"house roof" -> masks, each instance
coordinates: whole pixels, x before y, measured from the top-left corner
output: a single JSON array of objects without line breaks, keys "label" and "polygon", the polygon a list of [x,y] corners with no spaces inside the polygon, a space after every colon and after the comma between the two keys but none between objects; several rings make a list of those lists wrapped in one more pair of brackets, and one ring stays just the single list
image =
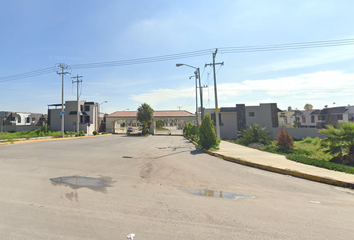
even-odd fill
[{"label": "house roof", "polygon": [[[195,117],[195,114],[193,114],[187,111],[181,110],[183,111],[174,110],[176,111],[154,111],[154,117]],[[117,111],[113,113],[105,117],[111,118],[109,117],[124,117],[133,118],[137,117],[137,111]]]},{"label": "house roof", "polygon": [[333,108],[326,108],[322,110],[317,110],[313,111],[310,115],[320,115],[337,114],[341,114],[346,112],[349,110],[345,107],[337,107]]}]

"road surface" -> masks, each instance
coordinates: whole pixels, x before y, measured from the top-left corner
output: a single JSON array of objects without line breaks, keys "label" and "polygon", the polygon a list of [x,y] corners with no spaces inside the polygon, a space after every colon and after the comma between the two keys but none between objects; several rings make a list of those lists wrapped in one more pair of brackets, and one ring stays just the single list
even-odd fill
[{"label": "road surface", "polygon": [[352,239],[354,235],[354,192],[349,190],[242,166],[213,157],[195,149],[193,145],[181,136],[164,136],[140,137],[121,135],[12,144],[0,146],[0,213],[0,239],[126,239],[127,234],[136,233],[135,240],[172,239],[180,240],[195,239],[309,239]]}]

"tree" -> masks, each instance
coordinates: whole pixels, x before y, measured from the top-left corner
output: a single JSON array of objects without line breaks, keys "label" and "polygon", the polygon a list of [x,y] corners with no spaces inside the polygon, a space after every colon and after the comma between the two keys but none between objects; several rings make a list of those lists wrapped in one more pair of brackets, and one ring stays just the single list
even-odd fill
[{"label": "tree", "polygon": [[286,149],[293,149],[294,147],[294,142],[291,136],[288,132],[289,131],[282,129],[284,128],[280,128],[280,131],[277,136],[277,140],[276,144],[279,148]]},{"label": "tree", "polygon": [[[137,120],[141,123],[143,124],[142,135],[146,135],[146,134],[153,119],[154,110],[146,103],[144,103],[139,106],[137,110],[138,111],[137,116]],[[147,124],[144,124],[145,123]]]},{"label": "tree", "polygon": [[164,122],[161,120],[157,120],[156,123],[156,128],[158,129],[162,129],[164,126]]},{"label": "tree", "polygon": [[250,126],[246,126],[246,128],[240,131],[239,134],[241,138],[237,142],[244,145],[248,145],[252,143],[257,143],[268,144],[273,133],[266,130],[266,127],[259,125],[261,124],[255,123]]},{"label": "tree", "polygon": [[350,122],[343,123],[339,123],[337,128],[331,125],[326,125],[327,129],[322,129],[319,131],[328,137],[322,140],[322,145],[328,148],[327,149],[326,152],[331,153],[335,157],[331,160],[334,162],[340,163],[348,165],[354,165],[354,123]]},{"label": "tree", "polygon": [[306,104],[304,107],[305,110],[312,110],[313,109],[313,105],[309,104]]},{"label": "tree", "polygon": [[202,122],[199,128],[199,146],[205,149],[215,148],[218,147],[219,143],[220,143],[218,140],[214,130],[213,121],[212,121],[209,113],[207,113],[202,120]]}]

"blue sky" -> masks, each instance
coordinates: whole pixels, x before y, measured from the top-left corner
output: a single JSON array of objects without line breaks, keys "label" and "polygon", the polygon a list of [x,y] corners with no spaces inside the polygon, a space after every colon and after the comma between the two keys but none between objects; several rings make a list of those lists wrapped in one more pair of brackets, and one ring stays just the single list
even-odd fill
[{"label": "blue sky", "polygon": [[[0,111],[35,112],[45,113],[48,104],[61,103],[61,77],[54,73],[11,81],[1,81],[2,77],[53,67],[59,62],[69,65],[137,59],[209,49],[211,53],[197,57],[124,66],[86,69],[73,69],[65,79],[65,100],[76,100],[76,90],[71,81],[71,76],[82,75],[83,82],[80,99],[98,102],[109,101],[101,106],[102,111],[108,113],[121,110],[136,110],[141,103],[146,102],[156,110],[178,110],[178,106],[191,112],[195,112],[195,81],[189,78],[195,71],[191,68],[174,66],[178,62],[201,68],[202,84],[209,86],[203,89],[204,107],[214,108],[213,79],[212,69],[203,65],[212,62],[212,49],[228,47],[256,46],[289,43],[322,41],[353,38],[354,7],[352,0],[258,1],[187,1],[129,0],[103,1],[78,0],[72,1],[53,1],[47,0],[17,1],[3,0],[0,5],[1,38],[0,43]],[[354,45],[347,46],[243,53],[217,53],[216,62],[224,62],[224,67],[216,66],[219,107],[231,107],[238,103],[249,105],[276,102],[281,110],[289,107],[302,109],[307,102],[316,107],[354,105]]]}]

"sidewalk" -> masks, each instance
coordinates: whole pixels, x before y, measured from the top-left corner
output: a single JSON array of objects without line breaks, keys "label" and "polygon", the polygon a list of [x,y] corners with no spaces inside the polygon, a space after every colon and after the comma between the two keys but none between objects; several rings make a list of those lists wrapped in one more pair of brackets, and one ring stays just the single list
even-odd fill
[{"label": "sidewalk", "polygon": [[266,152],[231,143],[225,141],[221,141],[220,146],[220,150],[213,152],[205,150],[204,151],[212,155],[223,158],[225,160],[270,171],[293,176],[315,181],[348,188],[354,188],[354,174],[349,174],[316,167],[288,160],[285,156]]}]

